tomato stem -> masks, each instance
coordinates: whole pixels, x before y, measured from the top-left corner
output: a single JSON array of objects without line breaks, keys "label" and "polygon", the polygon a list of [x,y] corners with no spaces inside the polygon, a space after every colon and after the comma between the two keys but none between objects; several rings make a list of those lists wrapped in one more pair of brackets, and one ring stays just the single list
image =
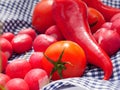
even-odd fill
[{"label": "tomato stem", "polygon": [[53,74],[57,71],[61,79],[63,78],[62,73],[62,71],[66,69],[65,64],[69,64],[67,62],[63,62],[61,61],[64,53],[65,48],[64,48],[61,53],[57,61],[55,61],[50,58],[46,55],[45,56],[45,52],[44,54],[45,58],[52,64],[54,65],[54,66],[50,74],[50,79],[51,79]]}]

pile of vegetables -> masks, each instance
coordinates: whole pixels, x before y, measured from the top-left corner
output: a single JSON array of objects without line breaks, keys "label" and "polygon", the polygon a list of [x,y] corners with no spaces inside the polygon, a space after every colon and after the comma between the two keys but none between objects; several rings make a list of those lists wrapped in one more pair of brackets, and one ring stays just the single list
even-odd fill
[{"label": "pile of vegetables", "polygon": [[[22,29],[16,35],[10,32],[4,32],[0,37],[0,90],[19,90],[17,89],[24,90],[38,90],[51,81],[67,78],[78,77],[82,77],[88,64],[91,64],[102,69],[104,71],[104,75],[103,80],[109,80],[112,75],[113,71],[113,66],[112,61],[110,57],[116,53],[120,48],[120,24],[117,22],[120,22],[120,9],[115,8],[108,6],[104,4],[99,0],[43,0],[38,2],[35,7],[33,12],[32,19],[32,28],[28,28]],[[28,60],[24,58],[20,59],[16,59],[9,61],[13,54],[14,53],[20,55],[30,51],[32,48],[34,51],[30,56]]]}]

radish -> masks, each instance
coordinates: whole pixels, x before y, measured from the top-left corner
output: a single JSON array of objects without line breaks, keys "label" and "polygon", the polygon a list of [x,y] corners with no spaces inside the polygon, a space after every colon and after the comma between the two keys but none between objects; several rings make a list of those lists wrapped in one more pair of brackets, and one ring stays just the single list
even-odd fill
[{"label": "radish", "polygon": [[31,65],[27,60],[23,59],[17,59],[12,61],[7,65],[6,69],[6,73],[9,77],[10,75],[10,78],[24,78],[25,74],[31,69]]},{"label": "radish", "polygon": [[43,57],[44,57],[43,52],[32,52],[34,53],[30,56],[29,61],[30,65],[31,63],[32,68],[42,68],[41,61]]},{"label": "radish", "polygon": [[5,86],[5,85],[10,79],[11,78],[7,75],[2,73],[0,73],[0,90],[3,90]]},{"label": "radish", "polygon": [[36,33],[34,29],[30,28],[26,28],[21,30],[20,30],[18,34],[27,34],[31,36],[33,40],[35,39],[36,35]]},{"label": "radish", "polygon": [[13,50],[12,45],[8,40],[4,38],[0,38],[0,48],[2,52],[4,52],[8,59],[9,58],[10,58],[12,54]]},{"label": "radish", "polygon": [[106,22],[100,27],[103,28],[111,29],[112,25],[112,22]]},{"label": "radish", "polygon": [[25,81],[24,79],[19,78],[15,78],[10,80],[6,83],[5,88],[5,90],[29,90],[29,86],[28,85]]},{"label": "radish", "polygon": [[64,39],[62,34],[56,25],[54,25],[50,27],[46,30],[45,34],[55,37],[57,40],[63,40]]},{"label": "radish", "polygon": [[16,35],[12,40],[11,43],[13,47],[13,51],[19,54],[23,53],[31,49],[32,47],[32,39],[29,35],[25,34],[20,34]]},{"label": "radish", "polygon": [[6,55],[1,51],[0,52],[0,72],[4,72],[4,71],[6,68],[8,61],[8,59]]},{"label": "radish", "polygon": [[113,16],[110,21],[113,22],[118,19],[120,19],[120,13],[118,13],[114,15]]},{"label": "radish", "polygon": [[55,38],[49,35],[43,34],[39,34],[35,39],[33,42],[33,47],[34,51],[39,52],[44,52],[48,46],[57,41]]},{"label": "radish", "polygon": [[112,22],[112,24],[111,29],[116,30],[120,35],[120,18],[115,20]]},{"label": "radish", "polygon": [[117,32],[113,30],[109,30],[105,28],[100,28],[97,32],[93,34],[94,37],[98,43],[101,47],[102,48],[106,51],[107,54],[111,56],[112,55],[116,53],[120,48],[120,36]]},{"label": "radish", "polygon": [[24,80],[28,83],[30,90],[40,90],[40,87],[41,89],[44,85],[48,84],[49,80],[46,72],[42,69],[31,69],[25,76]]},{"label": "radish", "polygon": [[15,35],[13,33],[9,32],[4,32],[1,36],[1,37],[7,39],[10,43],[11,41],[14,37]]}]

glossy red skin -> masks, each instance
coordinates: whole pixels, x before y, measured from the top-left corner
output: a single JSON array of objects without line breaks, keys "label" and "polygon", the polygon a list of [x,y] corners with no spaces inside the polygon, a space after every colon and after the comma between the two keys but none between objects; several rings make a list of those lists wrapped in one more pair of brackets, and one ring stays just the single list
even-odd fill
[{"label": "glossy red skin", "polygon": [[5,87],[6,89],[4,90],[29,90],[29,86],[28,85],[25,81],[24,79],[19,78],[15,78],[10,80],[6,83]]},{"label": "glossy red skin", "polygon": [[117,19],[113,21],[112,20],[112,24],[111,29],[114,30],[116,30],[120,35],[120,18],[118,19]]},{"label": "glossy red skin", "polygon": [[112,22],[106,22],[99,28],[105,28],[111,30],[112,28]]},{"label": "glossy red skin", "polygon": [[47,48],[48,46],[57,41],[56,38],[53,37],[49,35],[43,34],[39,34],[41,35],[38,35],[35,39],[33,43],[33,47],[34,51],[40,52],[44,52]]},{"label": "glossy red skin", "polygon": [[[84,50],[86,54],[88,62],[89,63],[99,67],[103,69],[104,73],[104,80],[108,80],[111,76],[113,71],[113,68],[112,63],[110,58],[106,53],[98,44],[95,40],[90,31],[89,25],[87,19],[87,7],[85,3],[84,3],[80,0],[55,0],[55,2],[53,6],[53,16],[55,20],[57,25],[60,29],[63,35],[67,40],[71,40],[79,44]],[[67,9],[70,8],[72,9]],[[70,22],[71,21],[73,22]]]},{"label": "glossy red skin", "polygon": [[120,13],[120,9],[109,6],[105,5],[101,0],[81,0],[83,1],[90,7],[97,9],[98,11],[102,13],[106,21],[110,21],[110,20],[115,14]]},{"label": "glossy red skin", "polygon": [[4,72],[8,63],[8,59],[6,55],[1,51],[0,52],[0,57],[1,55],[0,62],[0,72]]},{"label": "glossy red skin", "polygon": [[120,19],[120,13],[118,13],[114,15],[113,16],[110,20],[110,22],[112,22],[118,19]]},{"label": "glossy red skin", "polygon": [[94,33],[100,28],[103,23],[105,23],[105,20],[103,16],[99,11],[94,8],[89,7],[88,10],[88,22],[90,26],[92,34],[93,33]]},{"label": "glossy red skin", "polygon": [[13,49],[13,51],[19,54],[24,53],[31,49],[32,45],[32,39],[29,35],[25,34],[19,34],[17,35],[13,38],[11,42]]},{"label": "glossy red skin", "polygon": [[7,39],[10,43],[11,41],[14,37],[15,35],[13,33],[9,32],[4,32],[1,36],[1,37]]},{"label": "glossy red skin", "polygon": [[36,33],[34,29],[30,28],[26,28],[21,30],[20,30],[18,34],[26,34],[30,35],[33,40],[35,39],[36,35]]},{"label": "glossy red skin", "polygon": [[37,4],[34,8],[33,14],[32,17],[32,24],[35,29],[41,33],[44,33],[48,27],[49,27],[55,24],[55,23],[52,16],[52,8],[53,0],[44,0],[46,1],[41,1],[37,3]]},{"label": "glossy red skin", "polygon": [[3,90],[1,88],[4,88],[5,84],[10,80],[10,77],[8,75],[1,73],[0,74],[0,87],[1,87],[0,90]]},{"label": "glossy red skin", "polygon": [[31,64],[32,68],[42,68],[42,64],[41,61],[43,57],[44,57],[43,52],[33,52],[29,59],[29,63]]},{"label": "glossy red skin", "polygon": [[114,55],[120,48],[120,35],[114,30],[109,30],[105,28],[100,28],[97,32],[93,34],[93,35],[98,43],[101,47],[102,48],[106,51],[106,53],[110,56]]},{"label": "glossy red skin", "polygon": [[4,52],[8,59],[9,58],[10,58],[12,54],[13,50],[12,45],[8,40],[4,38],[0,38],[0,41],[1,51]]},{"label": "glossy red skin", "polygon": [[[69,64],[65,64],[66,69],[62,71],[62,77],[65,78],[75,77],[79,77],[83,75],[86,67],[86,57],[84,52],[82,48],[77,44],[73,42],[69,41],[59,41],[57,42],[52,44],[48,47],[44,53],[51,59],[52,59],[52,60],[57,62],[60,55],[64,48],[65,50],[63,54],[62,60],[60,61],[65,62]],[[44,57],[42,61],[43,68],[47,73],[49,77],[52,70],[54,67],[52,63],[51,63]],[[52,79],[52,80],[56,80],[61,79],[57,71],[53,74]],[[71,73],[72,71],[72,75]]]},{"label": "glossy red skin", "polygon": [[31,64],[26,60],[22,59],[17,60],[19,59],[17,59],[12,61],[7,65],[6,69],[6,73],[9,77],[10,75],[10,78],[24,78],[24,77],[29,70],[31,70],[32,66],[31,68]]},{"label": "glossy red skin", "polygon": [[64,38],[59,29],[56,25],[54,25],[50,27],[45,31],[45,34],[52,36],[56,38],[56,40],[63,40]]},{"label": "glossy red skin", "polygon": [[36,68],[37,69],[32,69],[25,75],[24,79],[27,83],[29,86],[29,90],[38,90],[44,86],[44,85],[48,83],[48,78],[47,74],[44,70]]}]

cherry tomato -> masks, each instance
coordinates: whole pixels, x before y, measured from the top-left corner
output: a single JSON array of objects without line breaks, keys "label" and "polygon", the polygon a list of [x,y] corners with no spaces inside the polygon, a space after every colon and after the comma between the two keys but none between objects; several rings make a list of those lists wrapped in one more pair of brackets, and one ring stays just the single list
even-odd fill
[{"label": "cherry tomato", "polygon": [[42,60],[43,69],[48,73],[48,76],[52,77],[52,80],[57,80],[63,78],[75,77],[79,77],[82,76],[86,66],[86,58],[85,54],[83,50],[77,43],[70,41],[59,41],[57,42],[56,42],[50,45],[46,50],[44,54],[44,58]]},{"label": "cherry tomato", "polygon": [[89,7],[88,10],[88,20],[91,30],[92,33],[96,32],[101,26],[104,22],[105,24],[105,20],[103,16],[100,12],[93,8]]},{"label": "cherry tomato", "polygon": [[46,29],[52,25],[56,24],[55,23],[54,19],[53,21],[52,12],[52,8],[53,0],[46,0],[38,2],[34,9],[32,17],[32,24],[35,29],[41,33],[44,33]]}]

